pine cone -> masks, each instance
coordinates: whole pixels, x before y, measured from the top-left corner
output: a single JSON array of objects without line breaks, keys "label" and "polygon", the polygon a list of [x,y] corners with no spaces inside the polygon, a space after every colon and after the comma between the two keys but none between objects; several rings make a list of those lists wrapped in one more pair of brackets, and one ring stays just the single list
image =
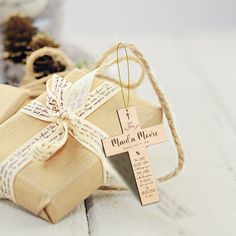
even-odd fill
[{"label": "pine cone", "polygon": [[31,43],[29,44],[30,50],[29,54],[30,53],[36,50],[46,46],[48,47],[52,47],[57,48],[59,47],[59,44],[57,43],[50,37],[48,35],[41,32],[40,32],[38,33],[37,34],[33,36]]},{"label": "pine cone", "polygon": [[25,63],[25,60],[27,55],[30,50],[29,45],[31,41],[33,36],[36,34],[37,30],[32,24],[32,20],[28,17],[18,16],[13,16],[8,19],[8,20],[3,26],[3,37],[4,55],[4,59],[13,61],[15,63]]}]

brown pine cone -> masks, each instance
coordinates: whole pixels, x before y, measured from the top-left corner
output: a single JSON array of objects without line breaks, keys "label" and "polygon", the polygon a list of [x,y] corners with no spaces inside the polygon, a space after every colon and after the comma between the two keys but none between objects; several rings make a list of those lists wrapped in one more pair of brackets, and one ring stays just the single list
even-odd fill
[{"label": "brown pine cone", "polygon": [[33,36],[37,33],[37,29],[32,25],[32,20],[28,17],[20,16],[16,15],[11,17],[4,23],[3,28],[3,33],[4,59],[6,60],[10,60],[14,62],[15,63],[25,63],[25,60],[27,55],[30,50],[30,49],[29,45],[31,41]]},{"label": "brown pine cone", "polygon": [[48,46],[46,47],[51,47],[58,48],[59,46],[59,44],[57,43],[50,37],[48,35],[41,32],[37,33],[37,34],[33,36],[31,43],[29,44],[30,50],[29,54],[34,51],[43,47]]}]

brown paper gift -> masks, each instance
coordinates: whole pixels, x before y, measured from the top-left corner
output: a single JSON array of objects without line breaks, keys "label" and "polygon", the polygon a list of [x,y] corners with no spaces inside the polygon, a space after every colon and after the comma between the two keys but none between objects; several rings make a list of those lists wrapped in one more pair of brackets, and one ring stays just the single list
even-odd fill
[{"label": "brown paper gift", "polygon": [[[75,139],[70,136],[65,146],[59,151],[46,163],[40,164],[32,162],[17,174],[14,185],[15,196],[17,203],[34,214],[39,216],[52,223],[56,223],[73,209],[76,205],[94,192],[97,188],[103,184],[103,171],[101,162],[99,158],[83,146],[78,143]],[[3,160],[34,135],[49,124],[24,114],[20,112],[16,112],[18,113],[1,125],[0,130],[0,160]],[[116,113],[116,109],[123,107],[121,92],[120,92],[90,115],[87,119],[110,135],[114,135],[121,132],[118,119]],[[148,102],[135,96],[132,96],[132,104],[136,106],[142,127],[158,124],[162,123],[162,110]],[[79,70],[75,69],[64,78],[72,82],[78,79],[82,75]],[[102,82],[96,78],[92,88],[96,87]],[[45,98],[44,94],[37,98],[42,102]]]}]

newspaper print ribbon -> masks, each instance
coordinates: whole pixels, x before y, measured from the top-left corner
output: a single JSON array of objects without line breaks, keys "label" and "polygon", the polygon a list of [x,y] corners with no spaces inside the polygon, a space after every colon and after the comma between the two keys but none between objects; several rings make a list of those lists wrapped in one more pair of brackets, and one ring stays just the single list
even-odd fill
[{"label": "newspaper print ribbon", "polygon": [[100,67],[83,76],[73,85],[68,81],[57,75],[53,75],[52,80],[47,82],[46,91],[46,105],[36,100],[33,101],[20,110],[22,112],[33,117],[50,123],[48,126],[38,133],[13,153],[0,164],[0,198],[5,198],[16,202],[14,194],[14,181],[17,173],[32,161],[45,161],[52,157],[57,151],[65,145],[69,134],[81,144],[100,158],[103,166],[103,180],[106,181],[107,177],[107,171],[112,171],[104,155],[101,140],[109,136],[104,131],[85,119],[89,115],[121,90],[118,86],[109,82],[104,82],[89,94],[95,73],[102,67]]}]

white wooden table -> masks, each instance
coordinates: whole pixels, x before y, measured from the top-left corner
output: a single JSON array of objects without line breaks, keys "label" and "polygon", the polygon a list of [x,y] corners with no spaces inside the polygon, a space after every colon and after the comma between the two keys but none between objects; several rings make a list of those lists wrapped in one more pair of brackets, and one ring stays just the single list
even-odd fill
[{"label": "white wooden table", "polygon": [[[6,201],[0,203],[0,235],[34,236],[72,236],[76,235],[81,236],[133,235],[166,236],[220,236],[224,235],[231,236],[236,236],[236,150],[236,112],[234,105],[236,98],[236,32],[226,32],[178,36],[158,36],[152,37],[148,35],[138,38],[137,42],[149,60],[157,76],[158,81],[162,86],[175,114],[177,125],[184,147],[186,155],[186,163],[183,173],[175,179],[168,182],[159,184],[162,200],[159,204],[141,207],[139,201],[133,196],[132,192],[112,193],[97,192],[79,206],[67,217],[56,225],[51,225],[21,210]],[[161,175],[169,171],[176,163],[176,157],[172,143],[170,142],[149,149],[152,163],[156,175]],[[100,39],[92,40],[85,41],[89,50],[97,55],[111,43]],[[140,95],[154,100],[154,94],[150,95],[151,88],[146,81],[139,91]]]}]

